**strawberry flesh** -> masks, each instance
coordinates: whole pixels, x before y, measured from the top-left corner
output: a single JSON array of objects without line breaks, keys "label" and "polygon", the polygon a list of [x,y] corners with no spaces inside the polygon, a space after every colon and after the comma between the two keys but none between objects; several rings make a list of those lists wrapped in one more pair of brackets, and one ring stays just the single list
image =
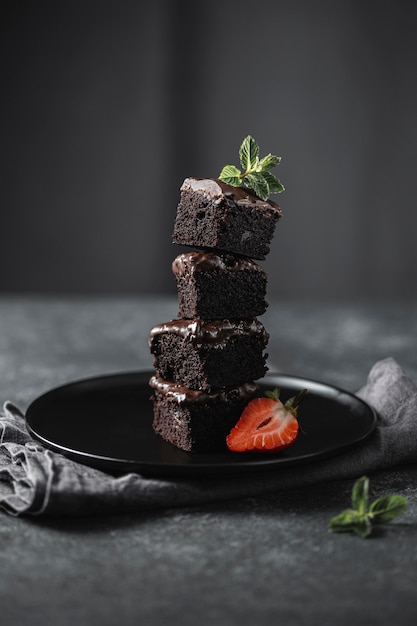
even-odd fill
[{"label": "strawberry flesh", "polygon": [[299,426],[296,416],[279,400],[264,397],[252,400],[245,408],[239,420],[226,438],[227,445],[230,451],[241,452],[253,450],[275,450],[284,448],[292,444],[298,436]]}]

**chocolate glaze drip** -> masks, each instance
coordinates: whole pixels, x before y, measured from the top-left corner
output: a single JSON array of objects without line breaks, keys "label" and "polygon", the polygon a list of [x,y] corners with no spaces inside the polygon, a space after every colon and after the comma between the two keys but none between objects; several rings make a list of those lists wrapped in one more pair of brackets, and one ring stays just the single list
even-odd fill
[{"label": "chocolate glaze drip", "polygon": [[176,319],[158,325],[151,329],[149,340],[149,345],[151,352],[155,338],[159,335],[165,333],[173,333],[179,335],[197,345],[204,343],[210,343],[214,342],[218,344],[234,336],[251,335],[261,335],[266,346],[269,336],[261,322],[255,318],[251,320],[230,321],[226,319],[210,321],[198,319],[191,320],[187,319]]},{"label": "chocolate glaze drip", "polygon": [[202,192],[212,199],[220,201],[225,198],[229,201],[233,202],[237,205],[255,205],[256,208],[273,210],[278,213],[281,218],[282,212],[278,204],[270,200],[264,201],[259,198],[244,187],[234,187],[225,183],[218,179],[192,178],[190,177],[185,179],[181,187],[181,191],[189,190]]},{"label": "chocolate glaze drip", "polygon": [[175,401],[179,403],[186,402],[198,403],[217,402],[227,402],[230,394],[237,395],[238,398],[245,399],[252,399],[254,394],[260,388],[255,382],[247,382],[237,387],[223,389],[216,391],[207,392],[199,390],[192,390],[180,384],[165,380],[155,375],[150,378],[149,384],[155,391],[164,396],[168,400]]},{"label": "chocolate glaze drip", "polygon": [[174,260],[172,264],[172,270],[175,276],[183,275],[187,269],[191,272],[220,270],[239,271],[249,270],[254,271],[264,272],[263,268],[247,257],[239,257],[233,254],[217,254],[207,251],[192,251],[178,255]]}]

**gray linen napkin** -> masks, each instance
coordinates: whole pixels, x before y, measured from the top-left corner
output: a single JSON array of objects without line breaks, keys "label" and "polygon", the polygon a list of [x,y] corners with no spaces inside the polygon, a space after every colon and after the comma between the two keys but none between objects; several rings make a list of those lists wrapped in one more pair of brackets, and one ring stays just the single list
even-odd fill
[{"label": "gray linen napkin", "polygon": [[269,493],[335,479],[351,479],[372,471],[417,461],[417,388],[393,359],[388,358],[375,364],[371,370],[366,385],[356,394],[374,407],[378,414],[377,429],[367,440],[339,455],[302,466],[255,473],[251,475],[193,479],[153,479],[132,473],[117,478],[77,463],[49,450],[32,440],[26,431],[24,417],[17,407],[8,401],[4,407],[4,414],[0,415],[0,508],[13,515],[74,515],[109,514],[193,505]]}]

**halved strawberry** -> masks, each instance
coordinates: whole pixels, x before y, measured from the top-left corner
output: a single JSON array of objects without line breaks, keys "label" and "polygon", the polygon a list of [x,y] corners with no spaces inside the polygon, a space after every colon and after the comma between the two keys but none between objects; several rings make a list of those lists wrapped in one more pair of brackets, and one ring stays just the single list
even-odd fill
[{"label": "halved strawberry", "polygon": [[226,438],[227,445],[230,451],[241,452],[253,450],[274,450],[284,448],[294,443],[298,435],[299,427],[297,416],[297,408],[307,393],[306,388],[297,395],[291,398],[284,404],[279,399],[280,390],[276,389],[271,392],[266,392],[267,397],[257,398],[249,402],[243,411],[239,420]]}]

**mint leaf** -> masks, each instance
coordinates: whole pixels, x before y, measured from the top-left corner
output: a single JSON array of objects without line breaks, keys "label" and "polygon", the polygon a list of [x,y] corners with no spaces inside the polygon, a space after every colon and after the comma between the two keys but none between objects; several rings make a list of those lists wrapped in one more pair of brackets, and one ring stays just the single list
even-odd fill
[{"label": "mint leaf", "polygon": [[339,514],[333,517],[330,521],[330,526],[332,531],[339,532],[345,532],[350,530],[354,524],[358,522],[361,517],[355,509],[346,509]]},{"label": "mint leaf", "polygon": [[277,165],[278,165],[281,160],[281,157],[275,156],[270,153],[269,154],[260,160],[259,164],[261,169],[260,171],[263,173],[268,170]]},{"label": "mint leaf", "polygon": [[261,173],[265,179],[268,183],[270,193],[281,193],[285,189],[284,187],[278,179],[272,174],[269,171],[265,171]]},{"label": "mint leaf", "polygon": [[407,499],[398,495],[394,495],[384,496],[377,499],[369,506],[369,480],[365,475],[355,482],[352,491],[352,502],[353,508],[347,509],[330,520],[329,530],[333,532],[352,532],[363,538],[368,537],[372,531],[372,523],[385,523],[404,513],[407,507]]},{"label": "mint leaf", "polygon": [[255,140],[249,134],[243,141],[240,147],[239,154],[241,165],[245,172],[256,170],[259,162],[259,147]]},{"label": "mint leaf", "polygon": [[352,529],[352,532],[362,538],[367,538],[372,532],[372,525],[368,517],[364,516],[366,517],[362,517]]},{"label": "mint leaf", "polygon": [[243,172],[233,165],[226,165],[222,170],[218,178],[229,185],[238,187],[242,185],[250,189],[260,198],[266,201],[271,193],[280,193],[284,190],[284,186],[276,177],[271,174],[269,170],[281,161],[281,157],[275,156],[270,153],[260,160],[259,157],[259,147],[254,138],[249,135],[243,140],[239,150],[239,156]]},{"label": "mint leaf", "polygon": [[234,186],[240,186],[241,182],[240,176],[241,172],[233,165],[226,165],[222,170],[219,176],[219,179],[228,184]]},{"label": "mint leaf", "polygon": [[356,509],[347,509],[330,520],[330,530],[337,533],[346,532],[352,532],[363,538],[367,537],[371,533],[372,527],[368,518],[362,516]]},{"label": "mint leaf", "polygon": [[269,196],[269,186],[266,180],[262,174],[256,173],[247,174],[244,180],[244,185],[254,191],[257,196],[263,200],[267,200]]},{"label": "mint leaf", "polygon": [[369,479],[365,476],[356,481],[353,487],[352,492],[352,504],[355,509],[362,515],[366,514],[368,510],[369,492]]},{"label": "mint leaf", "polygon": [[399,495],[387,495],[379,498],[372,503],[369,510],[369,515],[374,523],[385,523],[401,515],[406,511],[408,503],[406,498]]}]

